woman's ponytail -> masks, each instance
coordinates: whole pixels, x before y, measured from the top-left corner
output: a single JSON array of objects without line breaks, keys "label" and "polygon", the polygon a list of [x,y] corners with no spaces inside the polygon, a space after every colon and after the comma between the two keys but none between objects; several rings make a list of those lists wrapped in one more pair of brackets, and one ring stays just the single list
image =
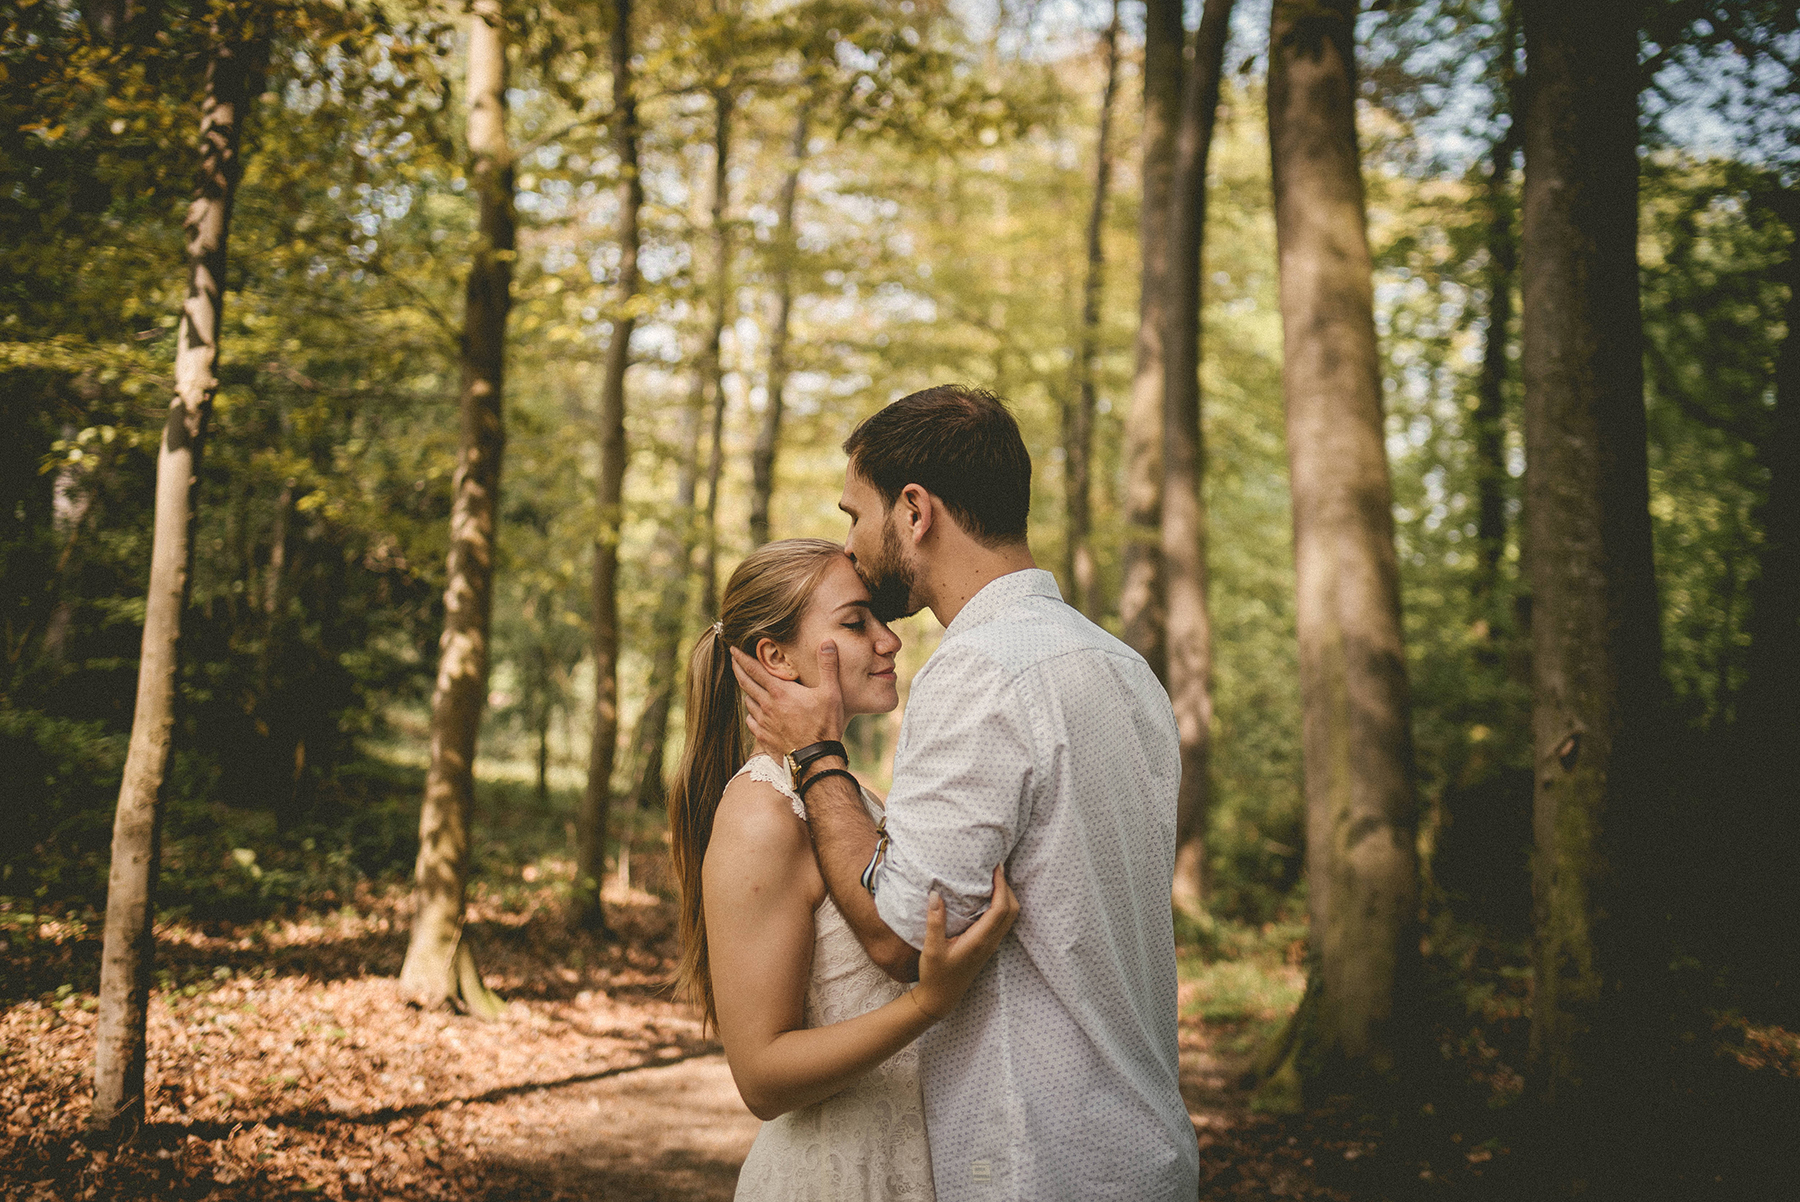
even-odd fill
[{"label": "woman's ponytail", "polygon": [[672,863],[681,891],[678,925],[683,947],[674,987],[678,996],[701,1007],[708,1026],[716,1023],[703,905],[702,870],[718,804],[728,783],[746,761],[747,741],[740,697],[730,652],[734,646],[752,655],[765,638],[784,646],[793,642],[810,598],[826,569],[844,554],[838,544],[816,539],[790,539],[763,545],[742,561],[730,577],[721,600],[721,619],[700,633],[690,656],[686,683],[685,742],[679,768],[668,792]]},{"label": "woman's ponytail", "polygon": [[690,656],[686,692],[686,737],[682,761],[668,794],[672,862],[683,900],[678,921],[683,951],[676,975],[676,994],[702,1008],[707,1024],[716,1020],[701,898],[701,872],[719,797],[746,757],[737,683],[720,624],[703,631]]}]

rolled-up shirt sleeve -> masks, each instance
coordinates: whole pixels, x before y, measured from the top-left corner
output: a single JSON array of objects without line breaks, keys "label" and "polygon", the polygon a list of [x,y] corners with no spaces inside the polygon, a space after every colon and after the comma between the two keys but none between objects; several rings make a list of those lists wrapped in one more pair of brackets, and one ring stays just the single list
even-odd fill
[{"label": "rolled-up shirt sleeve", "polygon": [[914,682],[908,709],[932,713],[932,720],[907,731],[896,756],[893,787],[887,800],[886,829],[890,842],[873,875],[875,903],[882,920],[914,948],[924,945],[928,894],[935,888],[945,900],[947,934],[957,935],[986,909],[992,896],[992,869],[1009,857],[1029,817],[1033,766],[1031,700],[1026,682],[977,651],[950,655],[947,647]]}]

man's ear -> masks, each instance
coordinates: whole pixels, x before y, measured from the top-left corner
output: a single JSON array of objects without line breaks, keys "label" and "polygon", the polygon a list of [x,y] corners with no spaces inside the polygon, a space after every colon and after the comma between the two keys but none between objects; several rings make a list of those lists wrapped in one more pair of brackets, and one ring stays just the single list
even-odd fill
[{"label": "man's ear", "polygon": [[916,545],[923,541],[933,526],[934,506],[932,495],[919,484],[908,484],[902,490],[896,504],[899,511],[898,518],[903,539]]},{"label": "man's ear", "polygon": [[773,675],[783,680],[794,681],[799,679],[799,671],[791,662],[786,652],[770,638],[763,638],[758,641],[755,650],[755,655],[760,664]]}]

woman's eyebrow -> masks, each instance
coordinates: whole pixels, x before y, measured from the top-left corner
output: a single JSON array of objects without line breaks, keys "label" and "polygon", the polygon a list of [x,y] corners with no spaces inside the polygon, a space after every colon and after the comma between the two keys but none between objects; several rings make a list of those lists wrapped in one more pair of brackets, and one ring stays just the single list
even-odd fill
[{"label": "woman's eyebrow", "polygon": [[853,600],[842,603],[838,606],[838,610],[849,609],[860,609],[866,611],[870,610],[871,604],[869,600]]}]

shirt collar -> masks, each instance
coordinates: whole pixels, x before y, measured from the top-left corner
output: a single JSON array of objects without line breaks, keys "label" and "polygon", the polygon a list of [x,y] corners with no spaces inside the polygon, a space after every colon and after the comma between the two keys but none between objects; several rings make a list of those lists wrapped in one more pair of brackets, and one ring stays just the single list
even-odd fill
[{"label": "shirt collar", "polygon": [[950,638],[996,618],[1009,604],[1029,596],[1045,596],[1061,600],[1060,589],[1052,572],[1039,568],[1020,570],[995,578],[976,593],[962,608],[946,629],[944,639]]}]

